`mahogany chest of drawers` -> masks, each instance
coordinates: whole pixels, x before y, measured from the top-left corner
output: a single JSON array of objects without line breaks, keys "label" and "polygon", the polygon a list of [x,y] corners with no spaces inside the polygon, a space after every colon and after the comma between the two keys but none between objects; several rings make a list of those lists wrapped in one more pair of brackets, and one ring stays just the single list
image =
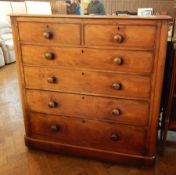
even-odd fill
[{"label": "mahogany chest of drawers", "polygon": [[153,164],[156,154],[156,147],[157,129],[165,59],[166,45],[169,17],[165,16],[151,17],[123,17],[53,16],[45,16],[13,15],[11,18],[13,30],[21,92],[25,127],[26,131],[25,142],[27,146],[40,149],[83,156],[124,163],[144,164],[148,165]]}]

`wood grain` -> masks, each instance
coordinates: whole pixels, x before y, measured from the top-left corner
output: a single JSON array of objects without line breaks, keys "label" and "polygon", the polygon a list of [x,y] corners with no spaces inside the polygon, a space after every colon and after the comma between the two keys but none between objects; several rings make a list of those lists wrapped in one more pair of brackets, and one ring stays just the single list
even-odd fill
[{"label": "wood grain", "polygon": [[[107,123],[96,121],[83,119],[83,120],[79,119],[69,118],[60,116],[56,116],[48,115],[50,116],[35,113],[31,113],[30,117],[31,125],[31,129],[32,133],[44,136],[46,136],[48,140],[74,145],[93,148],[101,149],[106,150],[129,154],[127,153],[138,155],[143,155],[144,146],[145,140],[145,129],[123,125],[119,125],[111,123]],[[53,131],[51,128],[54,124],[58,127],[58,131]],[[112,140],[112,135],[117,133],[118,137],[117,140]],[[140,138],[134,142],[135,138],[136,137]]]},{"label": "wood grain", "polygon": [[[19,34],[20,40],[31,42],[29,41],[36,42],[41,42],[49,44],[50,43],[68,44],[72,44],[79,45],[80,43],[80,25],[78,24],[56,24],[42,23],[38,23],[37,28],[36,27],[35,23],[25,22],[17,24],[19,25]],[[43,35],[44,32],[50,32],[52,36],[51,37],[50,39],[46,39]],[[26,34],[29,33],[31,34]]]},{"label": "wood grain", "polygon": [[[118,46],[128,47],[149,48],[153,48],[155,43],[154,44],[155,33],[156,35],[156,30],[155,26],[141,26],[139,27],[138,25],[134,26],[126,25],[117,25],[119,24],[113,25],[94,25],[88,24],[90,25],[85,25],[84,29],[85,35],[85,45],[92,46],[92,45],[105,46],[116,46],[118,49]],[[119,43],[115,40],[114,41],[114,37],[115,35],[119,35],[123,37],[123,41]]]},{"label": "wood grain", "polygon": [[[80,93],[80,92],[85,94],[87,93],[91,94],[103,95],[107,95],[115,97],[128,97],[145,98],[149,98],[150,92],[150,78],[147,76],[133,76],[121,74],[101,72],[95,72],[83,70],[67,69],[58,69],[31,67],[24,67],[26,87],[30,88],[50,90],[61,91]],[[117,90],[112,87],[113,83],[120,83],[122,87],[120,90]],[[54,83],[48,83],[48,77],[56,77],[57,81]]]},{"label": "wood grain", "polygon": [[[109,71],[135,73],[151,73],[153,69],[153,64],[154,60],[153,56],[153,52],[149,51],[140,51],[120,50],[97,49],[79,48],[71,48],[40,46],[26,45],[22,45],[22,53],[23,63],[27,65],[50,66],[68,67],[73,67],[92,69],[96,69],[98,70]],[[45,56],[46,53],[50,53],[54,54],[54,58],[50,60],[46,59]],[[122,58],[122,63],[123,64],[119,65],[113,61],[117,58]]]},{"label": "wood grain", "polygon": [[[120,17],[106,16],[102,17],[96,16],[71,16],[16,15],[11,16],[17,55],[17,62],[20,68],[19,73],[22,98],[26,131],[29,131],[25,137],[25,142],[28,147],[39,148],[44,150],[60,152],[124,163],[150,166],[153,165],[156,157],[156,142],[161,93],[164,69],[168,24],[170,17],[166,16],[138,17]],[[124,64],[114,65],[114,56],[117,54],[124,54],[117,56],[122,56],[124,60]],[[113,120],[112,115],[108,115],[117,104],[120,110],[115,109],[112,114],[125,115],[122,119]],[[47,54],[43,59],[43,53],[47,48],[49,52],[54,52],[54,60],[52,54]],[[120,141],[115,144],[110,141],[109,137],[114,141]],[[47,58],[51,60],[42,60]]]},{"label": "wood grain", "polygon": [[[23,123],[23,116],[21,106],[21,102],[19,92],[17,76],[16,64],[14,63],[4,67],[0,69],[0,75],[1,79],[0,84],[0,142],[0,148],[2,148],[2,152],[0,154],[0,174],[3,175],[54,175],[58,174],[61,175],[98,175],[96,174],[107,175],[121,174],[130,175],[174,175],[176,171],[175,163],[176,159],[176,136],[174,132],[168,132],[168,138],[166,142],[166,146],[164,156],[158,156],[156,160],[156,166],[152,168],[148,169],[143,168],[134,166],[126,166],[121,163],[125,163],[136,164],[138,159],[138,165],[142,165],[143,161],[139,158],[134,159],[129,156],[119,158],[119,155],[111,154],[110,153],[106,155],[106,160],[112,161],[113,158],[117,163],[117,156],[121,164],[98,161],[86,158],[82,158],[85,156],[85,152],[90,155],[91,150],[86,152],[83,148],[82,151],[82,156],[80,152],[79,154],[80,158],[78,158],[78,152],[72,148],[68,149],[72,150],[72,154],[75,153],[74,157],[68,156],[68,150],[66,152],[66,144],[64,148],[62,144],[54,146],[51,141],[49,145],[47,141],[42,141],[37,144],[34,140],[30,138],[31,142],[40,150],[29,149],[25,146],[24,139],[24,135],[25,133]],[[97,153],[103,160],[103,154],[94,150],[91,156],[97,159]],[[41,150],[41,148],[51,150],[56,152],[60,149],[60,154],[46,152]],[[44,142],[47,143],[44,148]],[[64,152],[67,156],[63,155]]]},{"label": "wood grain", "polygon": [[[148,117],[149,105],[146,101],[138,101],[118,99],[114,99],[97,97],[82,95],[69,94],[61,93],[50,92],[31,90],[27,90],[27,99],[29,107],[31,111],[49,114],[61,115],[68,116],[83,118],[98,120],[102,120],[112,122],[120,123],[137,125],[142,126],[146,126],[148,121]],[[56,107],[51,108],[47,105],[52,101],[57,103]],[[121,112],[116,115],[112,113],[115,108]]]}]

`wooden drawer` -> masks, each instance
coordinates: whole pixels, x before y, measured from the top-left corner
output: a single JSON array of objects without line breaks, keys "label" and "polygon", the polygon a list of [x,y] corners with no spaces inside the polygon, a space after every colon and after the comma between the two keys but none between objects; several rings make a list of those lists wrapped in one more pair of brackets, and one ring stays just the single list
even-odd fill
[{"label": "wooden drawer", "polygon": [[64,69],[58,69],[31,67],[26,67],[24,68],[26,87],[31,88],[39,89],[52,90],[67,92],[71,92],[84,93],[100,95],[117,97],[121,96],[122,97],[135,97],[148,98],[150,94],[150,77],[144,76],[139,76],[111,73],[95,72],[87,71]]},{"label": "wooden drawer", "polygon": [[70,94],[51,92],[33,90],[29,90],[25,93],[27,93],[27,99],[30,111],[44,113],[49,114],[69,116],[85,118],[89,119],[93,119],[111,121],[128,124],[139,125],[147,125],[148,121],[148,114],[149,106],[147,102],[141,101],[137,101],[117,99],[106,98],[90,96]]},{"label": "wooden drawer", "polygon": [[46,43],[47,44],[71,44],[79,45],[81,40],[80,35],[80,25],[78,24],[70,24],[62,23],[64,24],[52,23],[39,23],[33,22],[35,23],[27,22],[19,22],[19,36],[21,41],[36,43],[36,42],[44,44]]},{"label": "wooden drawer", "polygon": [[145,146],[146,132],[143,128],[123,125],[119,125],[111,123],[108,123],[90,120],[80,119],[76,119],[67,117],[57,116],[49,116],[42,114],[32,113],[30,118],[31,126],[31,130],[33,134],[44,136],[49,140],[54,140],[54,141],[68,144],[81,146],[106,150],[117,152],[135,154],[139,155],[143,155],[145,150]]},{"label": "wooden drawer", "polygon": [[114,71],[137,72],[148,73],[152,72],[153,64],[153,52],[135,51],[112,50],[91,49],[77,48],[64,48],[48,47],[44,47],[27,45],[23,45],[22,47],[23,63],[26,64],[36,65],[53,66],[60,66],[79,67],[93,69],[105,70]]},{"label": "wooden drawer", "polygon": [[90,25],[85,25],[85,45],[96,46],[114,46],[129,47],[148,48],[153,48],[155,43],[156,26],[149,26],[129,25],[94,25],[88,24]]}]

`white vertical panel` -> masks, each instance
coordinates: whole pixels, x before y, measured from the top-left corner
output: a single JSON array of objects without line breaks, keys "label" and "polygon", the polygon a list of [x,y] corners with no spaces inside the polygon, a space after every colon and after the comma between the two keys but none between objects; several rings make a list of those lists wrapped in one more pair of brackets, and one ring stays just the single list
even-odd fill
[{"label": "white vertical panel", "polygon": [[11,14],[12,12],[12,11],[11,7],[10,2],[6,1],[8,2],[2,1],[0,1],[0,14],[3,14],[1,13],[6,14]]},{"label": "white vertical panel", "polygon": [[51,7],[50,2],[46,2],[32,1],[26,1],[27,11],[28,14],[52,14],[51,9]]},{"label": "white vertical panel", "polygon": [[26,12],[25,2],[11,2],[12,8],[13,13],[16,14],[16,13],[19,14],[25,14]]},{"label": "white vertical panel", "polygon": [[0,21],[4,20],[10,22],[10,17],[8,16],[6,16],[12,13],[11,5],[10,2],[0,1]]}]

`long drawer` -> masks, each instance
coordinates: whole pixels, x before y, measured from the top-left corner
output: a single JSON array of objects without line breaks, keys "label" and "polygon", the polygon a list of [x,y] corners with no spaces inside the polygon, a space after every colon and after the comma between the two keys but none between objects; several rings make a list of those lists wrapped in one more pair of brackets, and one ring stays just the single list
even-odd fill
[{"label": "long drawer", "polygon": [[22,45],[22,49],[23,63],[26,64],[34,65],[53,66],[80,67],[84,68],[114,71],[136,72],[147,73],[151,73],[153,68],[153,53],[148,51],[133,51],[125,50],[97,49],[75,48],[63,48],[38,46],[26,45]]},{"label": "long drawer", "polygon": [[80,45],[81,40],[80,36],[81,34],[80,30],[80,25],[78,24],[74,24],[60,23],[62,24],[56,23],[39,23],[23,22],[19,22],[18,27],[19,25],[19,36],[21,41],[36,43],[36,42],[44,44],[69,44]]},{"label": "long drawer", "polygon": [[85,40],[85,45],[94,46],[102,46],[129,47],[148,48],[153,48],[155,43],[156,27],[157,26],[149,26],[129,25],[106,25],[98,24],[96,25],[92,24],[88,24],[84,26]]},{"label": "long drawer", "polygon": [[146,126],[148,122],[148,116],[149,106],[147,102],[141,101],[115,99],[98,97],[81,95],[70,94],[50,92],[35,90],[27,90],[26,94],[27,96],[27,100],[29,107],[30,111],[44,113],[49,114],[69,116],[83,118],[108,121],[113,121],[119,123],[130,124],[142,126]]},{"label": "long drawer", "polygon": [[85,147],[101,149],[111,151],[123,153],[127,153],[139,155],[143,155],[145,152],[145,148],[146,130],[143,128],[128,126],[102,122],[90,120],[80,119],[75,119],[67,117],[47,115],[35,113],[32,113],[30,117],[31,128],[31,132],[42,137],[43,135],[47,140],[54,141],[74,145],[83,146]]},{"label": "long drawer", "polygon": [[56,69],[48,68],[28,67],[24,68],[26,87],[31,88],[50,90],[62,91],[66,92],[88,93],[92,94],[110,96],[119,97],[117,96],[126,97],[134,97],[149,98],[150,92],[150,77],[146,76],[142,76],[128,75],[114,73],[102,72],[98,72],[84,71],[72,69]]}]

